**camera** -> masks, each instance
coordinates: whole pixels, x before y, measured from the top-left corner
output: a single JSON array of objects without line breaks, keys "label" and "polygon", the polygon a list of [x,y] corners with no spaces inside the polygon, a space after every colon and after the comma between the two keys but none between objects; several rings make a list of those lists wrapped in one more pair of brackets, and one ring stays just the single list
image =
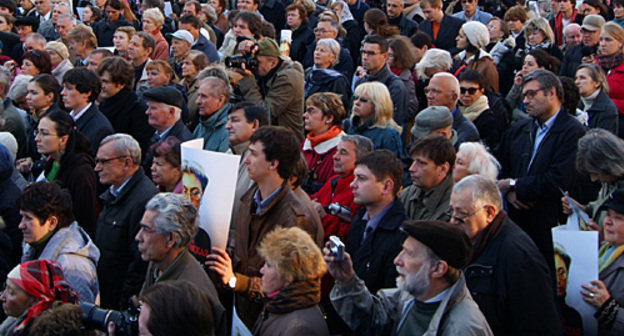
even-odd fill
[{"label": "camera", "polygon": [[249,70],[253,72],[257,68],[258,62],[256,58],[249,55],[245,55],[241,56],[234,56],[226,57],[224,62],[226,67],[231,68],[242,68],[243,63],[245,65],[245,69]]},{"label": "camera", "polygon": [[106,332],[108,323],[112,321],[114,322],[117,335],[124,335],[131,336],[138,335],[138,318],[139,308],[134,309],[130,308],[125,312],[103,309],[91,303],[81,302],[80,307],[83,313],[82,320],[83,325],[88,329],[96,329]]},{"label": "camera", "polygon": [[335,257],[335,261],[340,261],[344,260],[344,256],[345,246],[343,242],[341,241],[339,237],[333,235],[329,237],[329,246],[330,254]]},{"label": "camera", "polygon": [[352,219],[352,212],[350,208],[343,206],[336,202],[336,203],[329,204],[326,208],[325,206],[325,211],[330,214],[336,216],[342,220],[350,223]]}]

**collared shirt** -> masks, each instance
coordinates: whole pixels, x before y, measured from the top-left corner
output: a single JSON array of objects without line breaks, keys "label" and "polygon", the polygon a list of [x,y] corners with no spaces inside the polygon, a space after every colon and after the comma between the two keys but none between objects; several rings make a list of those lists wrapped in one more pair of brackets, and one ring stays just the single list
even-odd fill
[{"label": "collared shirt", "polygon": [[70,116],[76,121],[89,109],[92,104],[93,103],[89,103],[86,107],[81,110],[77,112],[74,110],[73,109],[70,113]]},{"label": "collared shirt", "polygon": [[39,16],[40,23],[42,23],[46,21],[51,18],[52,10],[51,8],[50,11],[45,15],[41,16],[38,12]]},{"label": "collared shirt", "polygon": [[367,223],[362,239],[362,243],[366,240],[367,236],[366,232],[368,231],[373,232],[376,230],[381,220],[389,210],[393,204],[395,202],[391,202],[390,204],[379,213],[372,218],[369,218],[369,212],[367,211],[361,219],[367,221]]},{"label": "collared shirt", "polygon": [[154,136],[158,137],[158,141],[160,141],[164,139],[173,127],[176,124],[174,124],[161,133],[160,133],[157,131],[156,130]]},{"label": "collared shirt", "polygon": [[115,189],[114,185],[111,185],[109,189],[109,192],[115,197],[117,197],[121,192],[126,185],[128,183],[132,176],[131,176],[122,184],[121,184],[119,188]]},{"label": "collared shirt", "polygon": [[534,119],[534,124],[537,129],[533,146],[531,159],[527,169],[530,169],[531,166],[537,153],[541,143],[544,139],[552,127],[554,123],[556,118],[561,111],[561,108],[558,112],[551,117],[541,126],[538,121]]},{"label": "collared shirt", "polygon": [[281,190],[283,186],[284,185],[281,185],[267,197],[263,200],[261,198],[260,191],[259,187],[254,194],[253,198],[255,206],[255,214],[259,213],[270,204],[273,199],[278,195]]}]

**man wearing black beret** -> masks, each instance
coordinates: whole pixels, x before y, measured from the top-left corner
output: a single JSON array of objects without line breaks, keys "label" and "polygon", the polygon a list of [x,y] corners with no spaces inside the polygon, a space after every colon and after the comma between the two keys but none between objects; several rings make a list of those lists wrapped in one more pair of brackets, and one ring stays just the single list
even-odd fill
[{"label": "man wearing black beret", "polygon": [[[183,142],[193,139],[191,132],[186,127],[181,119],[181,112],[184,102],[184,100],[181,92],[175,88],[168,86],[159,86],[144,91],[143,96],[148,107],[146,111],[149,125],[155,129],[155,133],[150,140],[148,148],[155,143],[169,136],[174,136]],[[142,164],[143,168],[146,172],[150,171],[153,158],[150,152],[146,152]]]},{"label": "man wearing black beret", "polygon": [[397,288],[380,290],[375,297],[367,290],[363,282],[354,273],[349,254],[345,252],[343,260],[337,261],[328,248],[324,249],[328,270],[336,281],[330,295],[331,302],[345,322],[359,335],[493,335],[489,325],[468,291],[463,274],[460,269],[469,263],[472,248],[469,238],[458,228],[446,222],[431,220],[405,221],[402,228],[408,236],[403,243],[403,248],[394,260],[399,276],[397,280]]}]

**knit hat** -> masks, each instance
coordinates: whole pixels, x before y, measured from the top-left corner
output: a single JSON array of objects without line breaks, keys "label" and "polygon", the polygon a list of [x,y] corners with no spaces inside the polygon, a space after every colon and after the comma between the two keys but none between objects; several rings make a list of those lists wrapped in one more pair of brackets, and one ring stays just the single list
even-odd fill
[{"label": "knit hat", "polygon": [[463,24],[462,28],[470,44],[480,49],[483,49],[489,43],[490,39],[489,32],[486,26],[479,22],[475,21],[471,21]]},{"label": "knit hat", "polygon": [[451,266],[457,269],[461,269],[468,264],[471,258],[472,250],[472,246],[468,237],[461,229],[447,222],[435,220],[408,220],[403,223],[402,230],[410,236],[429,248],[441,259],[445,261]]},{"label": "knit hat", "polygon": [[67,48],[64,43],[59,42],[55,41],[51,41],[46,43],[45,49],[53,52],[60,56],[60,57],[64,59],[68,59],[69,57],[69,52]]},{"label": "knit hat", "polygon": [[258,49],[256,53],[256,56],[268,56],[279,57],[280,55],[280,50],[278,44],[273,39],[264,37],[261,41],[257,42],[258,48]]},{"label": "knit hat", "polygon": [[420,138],[426,136],[432,131],[451,126],[453,122],[453,118],[448,108],[444,106],[431,106],[418,113],[414,120],[414,124],[411,130],[412,135],[416,138]]},{"label": "knit hat", "polygon": [[10,155],[13,162],[15,161],[18,147],[18,144],[15,138],[11,133],[7,132],[0,132],[0,145],[3,145],[8,151]]}]

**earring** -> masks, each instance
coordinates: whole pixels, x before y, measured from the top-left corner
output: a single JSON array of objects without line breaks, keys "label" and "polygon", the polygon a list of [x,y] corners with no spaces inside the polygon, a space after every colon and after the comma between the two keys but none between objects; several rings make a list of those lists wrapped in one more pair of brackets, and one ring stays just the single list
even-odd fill
[{"label": "earring", "polygon": [[327,120],[326,119],[325,124],[330,124],[330,122],[331,121]]}]

